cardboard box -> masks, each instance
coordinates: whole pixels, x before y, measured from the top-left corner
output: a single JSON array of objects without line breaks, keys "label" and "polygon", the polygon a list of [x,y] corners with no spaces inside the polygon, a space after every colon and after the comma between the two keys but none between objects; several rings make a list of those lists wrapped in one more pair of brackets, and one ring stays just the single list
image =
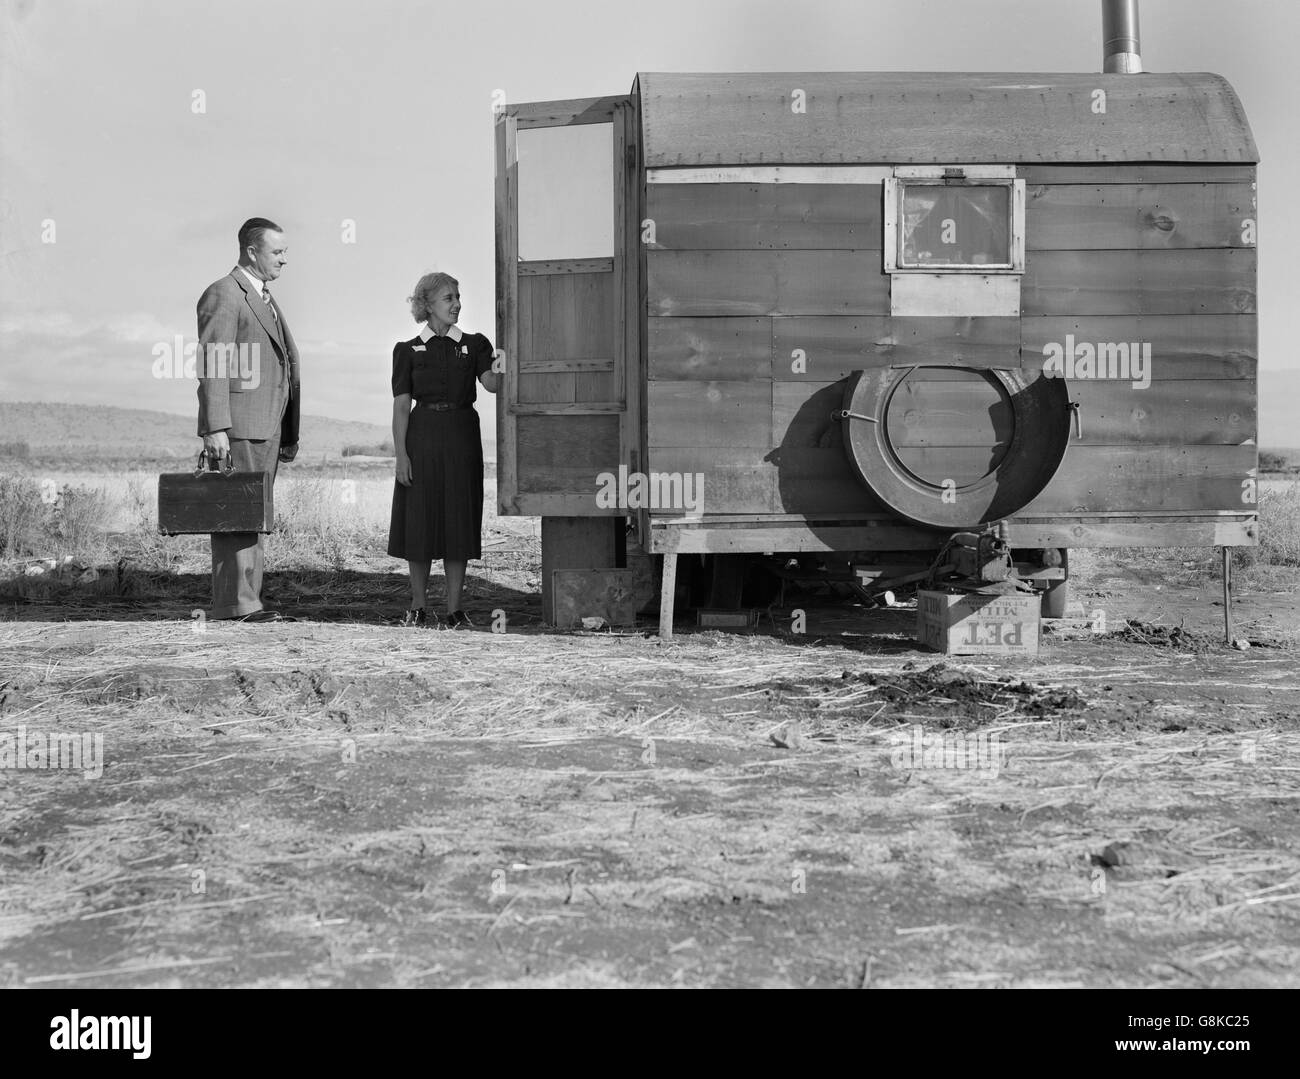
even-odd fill
[{"label": "cardboard box", "polygon": [[1042,598],[1036,593],[995,594],[991,593],[934,591],[920,590],[918,594],[917,639],[919,643],[942,653],[954,655],[1037,655],[1038,649]]}]

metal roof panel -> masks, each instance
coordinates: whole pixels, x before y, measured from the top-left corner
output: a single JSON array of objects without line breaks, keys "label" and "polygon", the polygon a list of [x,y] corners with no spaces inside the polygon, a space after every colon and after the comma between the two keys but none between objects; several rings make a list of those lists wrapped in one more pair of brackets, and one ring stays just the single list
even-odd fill
[{"label": "metal roof panel", "polygon": [[805,72],[801,73],[639,73],[632,92],[640,97],[645,167],[721,165],[1009,163],[1256,163],[1259,154],[1237,94],[1223,77],[1207,73],[1182,74]]}]

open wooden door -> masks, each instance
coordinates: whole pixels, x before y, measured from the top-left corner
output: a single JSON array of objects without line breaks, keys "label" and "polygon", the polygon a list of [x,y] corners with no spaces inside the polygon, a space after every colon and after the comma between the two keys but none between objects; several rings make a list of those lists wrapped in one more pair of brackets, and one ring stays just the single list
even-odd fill
[{"label": "open wooden door", "polygon": [[566,101],[503,105],[496,122],[496,245],[498,345],[505,350],[505,389],[498,402],[498,500],[502,514],[585,517],[623,515],[597,504],[598,476],[627,461],[628,354],[636,355],[637,327],[626,303],[635,266],[635,203],[629,216],[631,97],[620,96]]},{"label": "open wooden door", "polygon": [[639,427],[638,218],[635,113],[630,95],[501,106],[496,119],[496,224],[497,340],[505,355],[505,386],[497,401],[499,513],[542,517],[544,615],[553,620],[552,574],[555,569],[596,570],[624,565],[624,508],[610,504],[608,477],[618,478],[620,465],[637,468]]}]

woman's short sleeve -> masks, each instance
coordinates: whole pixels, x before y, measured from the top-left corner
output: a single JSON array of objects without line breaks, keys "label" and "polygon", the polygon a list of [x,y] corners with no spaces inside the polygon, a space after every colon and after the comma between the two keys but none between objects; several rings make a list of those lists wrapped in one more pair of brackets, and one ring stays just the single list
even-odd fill
[{"label": "woman's short sleeve", "polygon": [[493,361],[493,348],[491,343],[483,334],[476,334],[474,344],[475,351],[474,360],[474,369],[475,377],[479,377],[491,370]]},{"label": "woman's short sleeve", "polygon": [[405,347],[405,342],[399,342],[394,348],[393,357],[392,380],[392,391],[394,398],[405,394],[412,395],[411,361],[411,349]]}]

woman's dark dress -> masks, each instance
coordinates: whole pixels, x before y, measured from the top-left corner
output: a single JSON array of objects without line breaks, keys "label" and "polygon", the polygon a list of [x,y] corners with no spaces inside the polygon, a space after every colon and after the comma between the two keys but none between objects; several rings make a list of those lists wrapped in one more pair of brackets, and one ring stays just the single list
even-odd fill
[{"label": "woman's dark dress", "polygon": [[398,343],[393,350],[392,395],[411,394],[415,401],[447,402],[459,407],[453,410],[437,410],[416,406],[411,410],[406,436],[406,450],[411,463],[412,486],[395,485],[387,554],[419,563],[443,558],[458,561],[481,558],[481,530],[484,466],[478,415],[472,406],[476,396],[475,378],[491,369],[493,347],[485,336],[463,332],[458,342],[447,336],[434,335],[424,342],[420,337]]}]

